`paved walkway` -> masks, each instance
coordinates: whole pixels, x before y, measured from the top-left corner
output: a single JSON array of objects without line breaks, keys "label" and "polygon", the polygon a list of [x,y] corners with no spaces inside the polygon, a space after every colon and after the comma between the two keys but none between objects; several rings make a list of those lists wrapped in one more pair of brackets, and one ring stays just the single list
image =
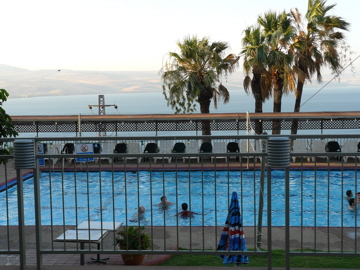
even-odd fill
[{"label": "paved walkway", "polygon": [[[205,266],[201,267],[197,266],[198,267],[192,266],[146,266],[117,266],[101,265],[103,266],[96,265],[88,266],[44,266],[41,270],[85,270],[83,269],[95,270],[99,269],[104,270],[117,270],[121,269],[130,270],[223,270],[228,268],[220,267],[213,267]],[[238,266],[239,269],[246,270],[262,270],[269,269],[266,267],[250,267]],[[6,266],[0,269],[7,270],[19,270],[19,267],[10,266]],[[326,268],[326,270],[359,270],[357,269],[353,269],[331,268]],[[30,266],[25,269],[32,270],[37,270],[35,266]],[[322,270],[319,268],[305,268],[308,270]],[[304,268],[291,268],[291,270],[304,270]],[[271,268],[274,270],[285,270],[285,268],[279,268]]]},{"label": "paved walkway", "polygon": [[[316,239],[316,249],[326,251],[330,245],[332,251],[349,251],[360,250],[360,230],[355,236],[353,228],[331,228],[291,227],[290,234],[290,249],[314,249],[314,239]],[[172,245],[177,242],[175,230],[179,230],[184,240],[179,242],[179,246],[189,248],[185,243],[189,238],[186,233],[190,231],[188,227],[166,227],[166,234],[163,227],[146,228],[153,230],[154,249],[164,250],[164,237],[166,237],[167,249]],[[43,254],[43,261],[44,269],[79,269],[80,261],[80,254]],[[197,246],[202,246],[204,240],[203,237],[205,235],[207,239],[205,249],[216,250],[218,239],[213,239],[216,234],[210,232],[216,228],[212,227],[206,227],[205,234],[202,234],[203,227],[192,227],[191,232],[192,236],[191,241],[193,248]],[[36,265],[35,238],[35,231],[34,226],[26,226],[26,239],[27,255],[26,264],[31,267]],[[61,226],[55,226],[53,227],[43,227],[42,231],[43,249],[54,249],[61,248],[62,243],[52,243],[52,236],[62,230]],[[118,267],[122,265],[128,269],[136,269],[129,266],[124,266],[121,258],[120,254],[102,254],[101,257],[110,257],[106,265],[98,264],[87,264],[81,267],[94,267],[110,269],[114,266]],[[285,231],[284,227],[272,227],[272,243],[273,249],[284,249],[285,241]],[[20,263],[18,255],[8,255],[0,254],[0,269],[18,269]],[[167,255],[148,255],[144,261],[143,265],[155,265],[160,264],[170,257]],[[248,247],[253,247],[255,239],[255,227],[244,227]],[[17,229],[12,227],[10,239],[12,239],[10,245],[14,247],[18,246]],[[107,239],[104,243],[104,250],[113,250],[112,239]],[[267,228],[263,227],[262,245],[266,249],[267,241]],[[0,225],[0,235],[5,235],[6,227]],[[91,257],[96,255],[85,255],[85,262],[91,261]],[[202,269],[200,268],[186,268],[189,269]],[[220,233],[222,228],[217,228]],[[156,269],[150,267],[146,269]],[[350,242],[352,247],[349,249]],[[179,269],[177,268],[167,268],[170,269]]]}]

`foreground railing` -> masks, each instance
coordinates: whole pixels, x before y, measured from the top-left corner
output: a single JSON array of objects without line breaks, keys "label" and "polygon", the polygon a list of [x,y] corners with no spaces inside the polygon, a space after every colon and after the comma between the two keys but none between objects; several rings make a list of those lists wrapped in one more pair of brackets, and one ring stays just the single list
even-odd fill
[{"label": "foreground railing", "polygon": [[[36,145],[41,145],[37,149],[35,170],[22,170],[21,176],[29,179],[23,182],[23,190],[12,191],[19,186],[10,187],[16,174],[12,164],[12,156],[1,157],[10,161],[2,166],[1,219],[1,229],[0,255],[4,264],[19,264],[22,269],[26,264],[25,256],[31,254],[38,259],[30,264],[46,265],[55,254],[81,255],[81,260],[73,263],[91,262],[90,255],[100,254],[100,259],[107,254],[113,262],[120,254],[208,254],[217,255],[242,254],[250,257],[267,254],[270,268],[272,249],[285,249],[287,261],[292,256],[359,256],[360,247],[358,230],[359,216],[358,210],[348,210],[349,205],[344,197],[347,190],[351,190],[355,195],[360,190],[357,148],[350,152],[315,152],[315,141],[338,141],[343,150],[348,141],[360,140],[357,136],[334,136],[295,136],[296,141],[305,141],[305,150],[291,153],[292,161],[289,169],[269,169],[266,163],[266,145],[268,137],[262,136],[160,137],[66,138],[66,142],[61,138],[36,138]],[[217,250],[233,192],[237,191],[248,251],[236,252]],[[151,248],[146,251],[127,247],[121,250],[115,244],[118,231],[127,226],[145,226],[145,230],[151,237]],[[94,154],[89,151],[80,152],[94,144],[124,143],[128,146],[128,153],[114,153],[110,151]],[[24,195],[25,231],[21,233],[18,215],[18,195],[22,191]],[[187,152],[181,153],[164,152],[165,141],[185,143]],[[212,153],[189,152],[194,141],[197,148],[203,142],[211,142],[214,148]],[[239,143],[239,152],[215,151],[216,142],[226,145],[230,142]],[[93,227],[94,221],[110,222],[97,224],[105,232],[89,242],[93,232],[82,228]],[[191,211],[198,213],[191,218],[182,218],[175,215],[181,211],[181,203],[187,203]],[[142,153],[149,142],[156,142],[160,147],[159,153]],[[60,154],[67,142],[74,142],[77,154]],[[165,195],[172,204],[164,208],[160,204],[160,198]],[[145,206],[144,218],[138,219],[137,211],[140,206]],[[140,152],[131,152],[129,148],[132,143],[140,145]],[[45,155],[42,143],[46,143],[48,151]],[[78,236],[85,233],[85,241]],[[9,148],[13,141],[9,140]]]}]

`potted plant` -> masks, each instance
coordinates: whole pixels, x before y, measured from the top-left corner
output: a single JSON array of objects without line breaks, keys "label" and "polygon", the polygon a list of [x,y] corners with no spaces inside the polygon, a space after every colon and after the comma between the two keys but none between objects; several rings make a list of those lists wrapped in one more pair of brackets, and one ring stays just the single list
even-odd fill
[{"label": "potted plant", "polygon": [[[149,234],[143,232],[144,226],[137,227],[130,226],[124,227],[122,231],[118,232],[119,237],[116,238],[116,244],[119,246],[120,250],[146,250],[151,247],[151,238]],[[137,265],[141,264],[145,256],[144,254],[121,254],[123,260],[125,264],[130,265]]]}]

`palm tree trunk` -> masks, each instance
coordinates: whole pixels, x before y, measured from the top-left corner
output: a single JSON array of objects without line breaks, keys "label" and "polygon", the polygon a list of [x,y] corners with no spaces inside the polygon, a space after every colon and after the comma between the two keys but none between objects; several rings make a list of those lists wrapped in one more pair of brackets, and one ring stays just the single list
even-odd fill
[{"label": "palm tree trunk", "polygon": [[[283,79],[282,79],[279,77],[277,77],[277,78],[274,85],[274,97],[273,112],[281,112],[281,108],[282,104],[281,105],[282,100],[283,86]],[[272,133],[273,134],[280,134],[281,132],[281,120],[273,120]]]},{"label": "palm tree trunk", "polygon": [[[200,112],[203,113],[209,113],[210,111],[210,106],[211,102],[212,94],[211,90],[207,90],[207,88],[205,91],[201,91],[198,98],[199,100],[200,108]],[[203,120],[202,123],[202,135],[211,135],[210,121],[208,120]]]},{"label": "palm tree trunk", "polygon": [[[295,103],[294,108],[294,112],[300,112],[300,108],[301,104],[302,95],[304,83],[300,81],[298,81],[297,88]],[[291,134],[297,134],[298,126],[298,120],[296,119],[295,118],[292,122],[291,130]]]},{"label": "palm tree trunk", "polygon": [[[255,99],[255,113],[262,113],[263,111],[263,100],[261,88],[260,84],[260,80],[261,74],[260,76],[256,76],[254,73],[253,82],[253,87],[252,89],[253,95]],[[258,134],[258,135],[263,133],[263,125],[261,119],[256,119],[255,122],[255,133]]]}]

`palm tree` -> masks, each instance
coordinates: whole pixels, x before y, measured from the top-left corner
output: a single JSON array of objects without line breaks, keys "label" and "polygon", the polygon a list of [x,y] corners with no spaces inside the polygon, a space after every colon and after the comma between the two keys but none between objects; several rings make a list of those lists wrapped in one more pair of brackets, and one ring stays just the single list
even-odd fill
[{"label": "palm tree", "polygon": [[[241,54],[244,58],[243,66],[246,73],[243,85],[246,93],[249,93],[249,89],[250,87],[255,100],[255,113],[263,113],[263,104],[271,95],[271,78],[270,73],[266,71],[267,55],[267,47],[264,43],[264,38],[261,33],[260,27],[258,26],[256,27],[249,27],[244,31],[245,35],[242,41],[243,45],[243,49],[241,52]],[[255,122],[255,134],[263,134],[263,129],[262,122],[258,118]],[[250,73],[252,73],[252,78],[250,77]]]},{"label": "palm tree", "polygon": [[[320,83],[322,79],[321,68],[325,65],[329,67],[337,76],[342,68],[341,61],[341,53],[347,54],[348,45],[343,41],[344,36],[340,30],[348,30],[349,24],[340,17],[328,15],[327,13],[333,9],[336,5],[326,5],[326,0],[309,0],[307,12],[305,17],[307,22],[304,28],[300,12],[296,9],[291,12],[292,18],[295,24],[297,32],[294,42],[294,46],[293,50],[295,58],[295,67],[302,71],[304,76],[298,78],[297,87],[295,93],[295,101],[294,112],[299,112],[300,110],[303,88],[306,78],[310,81],[315,72]],[[292,124],[291,134],[296,134],[298,127],[298,121],[294,120]],[[341,52],[339,48],[345,50]],[[339,46],[340,42],[343,46]]]},{"label": "palm tree", "polygon": [[[231,53],[224,58],[225,51],[228,47],[227,43],[223,42],[216,42],[210,43],[207,38],[198,39],[197,37],[189,37],[177,43],[180,53],[172,52],[169,53],[169,59],[160,71],[163,82],[163,93],[170,106],[175,109],[175,113],[190,113],[195,111],[197,102],[200,104],[200,113],[210,113],[210,108],[211,100],[214,100],[214,106],[217,108],[218,99],[222,99],[226,104],[229,100],[229,93],[227,89],[221,82],[222,75],[226,76],[237,69],[239,57]],[[207,136],[211,134],[209,121],[202,121],[202,134]]]},{"label": "palm tree", "polygon": [[[296,74],[292,69],[293,55],[289,53],[289,49],[290,41],[292,41],[294,36],[294,31],[289,14],[284,12],[278,14],[275,12],[266,12],[263,16],[259,16],[258,21],[262,28],[262,33],[265,39],[265,43],[268,47],[267,68],[270,73],[272,78],[273,94],[274,99],[273,112],[281,112],[281,105],[283,92],[287,92],[295,88]],[[272,134],[280,134],[281,127],[280,126],[280,120],[274,120]]]}]

